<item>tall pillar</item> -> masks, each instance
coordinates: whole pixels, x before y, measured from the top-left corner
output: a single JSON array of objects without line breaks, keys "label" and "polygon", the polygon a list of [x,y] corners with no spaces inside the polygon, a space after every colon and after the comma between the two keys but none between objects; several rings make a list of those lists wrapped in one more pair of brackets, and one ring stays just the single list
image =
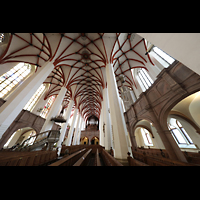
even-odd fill
[{"label": "tall pillar", "polygon": [[72,145],[71,144],[72,137],[74,129],[74,127],[77,115],[78,110],[79,109],[75,108],[72,121],[70,129],[68,135],[66,142],[65,140],[65,145],[68,146]]},{"label": "tall pillar", "polygon": [[47,61],[42,67],[38,69],[36,73],[31,76],[26,82],[26,84],[21,84],[23,85],[19,88],[18,93],[13,99],[9,98],[0,108],[0,139],[4,133],[8,128],[21,111],[32,96],[37,90],[54,68],[54,66],[51,62]]},{"label": "tall pillar", "polygon": [[76,145],[77,136],[79,129],[80,124],[79,124],[81,116],[81,113],[79,113],[78,118],[78,120],[76,124],[76,127],[75,131],[72,145]]},{"label": "tall pillar", "polygon": [[106,150],[110,150],[110,147],[112,147],[112,139],[111,132],[112,134],[111,126],[110,113],[109,115],[108,108],[109,103],[108,96],[108,92],[107,88],[105,88],[103,89],[104,109],[103,120],[105,124],[105,148]]},{"label": "tall pillar", "polygon": [[99,142],[101,146],[104,146],[105,145],[105,141],[104,136],[105,135],[104,130],[104,123],[103,118],[104,114],[103,116],[104,110],[104,101],[101,102],[102,106],[100,117],[100,141]]},{"label": "tall pillar", "polygon": [[127,137],[126,136],[128,135],[124,117],[121,112],[121,105],[119,100],[119,96],[117,88],[116,81],[114,73],[113,68],[109,62],[106,67],[107,86],[108,88],[109,99],[111,114],[111,118],[113,127],[114,145],[114,154],[115,158],[122,159],[127,159],[128,145]]},{"label": "tall pillar", "polygon": [[65,96],[67,90],[66,87],[62,87],[57,97],[50,110],[50,112],[49,112],[45,122],[40,132],[45,132],[43,131],[51,130],[52,127],[54,123],[54,121],[51,121],[52,116],[53,117],[57,117],[56,116],[58,113],[60,109],[60,105],[61,105]]},{"label": "tall pillar", "polygon": [[61,126],[60,135],[59,140],[57,144],[58,152],[57,152],[59,157],[60,153],[62,145],[61,145],[64,139],[68,123],[68,122],[70,118],[71,111],[74,104],[74,101],[71,99],[68,105],[67,109],[66,111],[66,108],[63,116],[66,121],[66,123],[63,123]]},{"label": "tall pillar", "polygon": [[84,120],[81,116],[80,123],[77,139],[76,144],[79,145],[80,143],[81,130],[84,122]]}]

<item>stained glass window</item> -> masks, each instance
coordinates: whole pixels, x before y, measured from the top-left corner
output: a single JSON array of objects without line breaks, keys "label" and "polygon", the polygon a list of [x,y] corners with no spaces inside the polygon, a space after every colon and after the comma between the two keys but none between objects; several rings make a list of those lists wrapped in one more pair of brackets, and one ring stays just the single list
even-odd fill
[{"label": "stained glass window", "polygon": [[46,118],[47,115],[52,105],[55,100],[55,96],[51,96],[48,100],[46,104],[41,112],[40,116],[44,118]]},{"label": "stained glass window", "polygon": [[0,77],[0,98],[1,98],[5,97],[8,93],[26,77],[31,73],[31,66],[28,64],[23,63],[19,63],[19,64],[12,68],[12,69],[5,73],[1,76]]}]

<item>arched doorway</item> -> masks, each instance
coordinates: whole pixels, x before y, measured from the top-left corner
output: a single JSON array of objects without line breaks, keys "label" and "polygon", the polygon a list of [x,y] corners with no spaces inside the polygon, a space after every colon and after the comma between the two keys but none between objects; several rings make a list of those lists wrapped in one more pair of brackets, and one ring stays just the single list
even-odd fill
[{"label": "arched doorway", "polygon": [[99,143],[99,138],[95,136],[91,139],[91,144],[94,145],[98,145]]},{"label": "arched doorway", "polygon": [[[8,139],[3,148],[5,149],[6,148],[10,148],[15,145],[20,144],[25,140],[32,136],[36,135],[36,131],[33,128],[29,127],[23,127],[25,128],[21,128],[14,132],[9,139]],[[30,144],[34,142],[35,141],[30,140],[29,143]]]},{"label": "arched doorway", "polygon": [[89,138],[88,137],[84,137],[82,138],[81,139],[81,143],[80,144],[84,145],[88,145],[89,143]]}]

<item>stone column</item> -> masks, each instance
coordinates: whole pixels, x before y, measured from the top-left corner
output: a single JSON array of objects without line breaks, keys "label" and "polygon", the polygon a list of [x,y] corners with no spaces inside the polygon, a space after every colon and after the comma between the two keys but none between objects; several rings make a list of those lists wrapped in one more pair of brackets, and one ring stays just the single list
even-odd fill
[{"label": "stone column", "polygon": [[79,124],[81,116],[80,112],[78,116],[78,121],[77,122],[75,131],[72,145],[76,145],[77,136],[79,129],[80,124]]},{"label": "stone column", "polygon": [[65,145],[68,146],[72,145],[71,144],[72,137],[74,129],[74,127],[77,115],[78,110],[79,109],[75,108],[72,121],[70,129],[68,135],[66,142],[65,140]]},{"label": "stone column", "polygon": [[109,62],[106,67],[107,86],[108,88],[109,100],[111,116],[112,123],[113,127],[114,143],[114,154],[115,158],[122,159],[127,159],[128,145],[127,137],[125,136],[128,136],[127,130],[124,117],[122,114],[121,109],[122,111],[121,105],[119,99],[118,89],[117,88],[116,81],[112,65]]},{"label": "stone column", "polygon": [[18,91],[18,93],[13,99],[9,98],[0,108],[0,139],[4,133],[8,128],[21,111],[32,96],[37,90],[54,68],[54,66],[51,62],[47,61],[42,67],[38,69],[36,73],[31,76],[26,82],[27,84],[22,85]]},{"label": "stone column", "polygon": [[76,144],[79,145],[80,143],[81,129],[84,122],[84,120],[81,116],[80,123],[77,139]]},{"label": "stone column", "polygon": [[62,145],[61,145],[64,139],[68,123],[68,122],[70,118],[72,108],[74,104],[74,101],[71,99],[68,105],[67,110],[66,108],[63,116],[66,121],[66,123],[63,123],[61,126],[60,135],[59,140],[57,144],[58,151],[58,155],[59,157],[60,153]]},{"label": "stone column", "polygon": [[105,148],[106,150],[110,150],[110,147],[114,148],[112,146],[113,141],[112,143],[112,137],[111,132],[112,134],[111,126],[110,113],[109,115],[108,108],[109,103],[108,98],[108,92],[107,88],[104,88],[103,91],[104,107],[103,120],[105,124]]},{"label": "stone column", "polygon": [[59,93],[52,106],[44,124],[41,130],[41,132],[48,131],[46,130],[51,130],[52,127],[54,123],[54,121],[51,121],[52,116],[53,117],[56,117],[56,114],[57,116],[60,109],[60,106],[62,103],[66,93],[67,89],[64,87],[62,87]]},{"label": "stone column", "polygon": [[99,141],[101,146],[104,146],[105,145],[104,130],[103,125],[104,127],[104,118],[103,120],[104,114],[104,101],[101,102],[102,106],[100,117],[100,141]]}]

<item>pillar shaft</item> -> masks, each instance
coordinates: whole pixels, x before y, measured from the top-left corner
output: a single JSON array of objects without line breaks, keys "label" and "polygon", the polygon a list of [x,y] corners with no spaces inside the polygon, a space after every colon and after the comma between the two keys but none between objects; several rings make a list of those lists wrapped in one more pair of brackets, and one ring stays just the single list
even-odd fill
[{"label": "pillar shaft", "polygon": [[59,140],[57,144],[58,152],[58,156],[60,155],[61,147],[61,145],[64,139],[67,128],[68,122],[70,118],[71,111],[74,104],[74,101],[71,99],[68,105],[67,110],[66,108],[63,116],[66,121],[66,123],[63,123],[61,126],[61,128]]},{"label": "pillar shaft", "polygon": [[78,119],[76,126],[74,135],[73,142],[73,143],[71,144],[76,145],[77,136],[79,128],[79,124],[81,116],[81,115],[79,112]]},{"label": "pillar shaft", "polygon": [[80,143],[81,131],[84,121],[84,120],[81,116],[80,123],[77,139],[77,143],[75,144],[79,145]]},{"label": "pillar shaft", "polygon": [[110,147],[112,147],[112,137],[111,132],[112,134],[111,130],[112,132],[111,126],[110,113],[108,112],[109,104],[108,96],[108,92],[107,88],[105,88],[103,89],[104,109],[103,120],[105,124],[105,148],[106,150],[110,150]]},{"label": "pillar shaft", "polygon": [[127,159],[128,145],[127,137],[128,135],[125,123],[124,116],[122,116],[121,107],[120,109],[121,105],[119,100],[119,96],[117,88],[116,81],[114,73],[113,68],[109,62],[106,67],[106,71],[107,83],[109,98],[110,107],[112,124],[113,126],[114,146],[114,156],[119,159]]},{"label": "pillar shaft", "polygon": [[102,100],[102,106],[100,118],[100,141],[99,141],[101,146],[104,146],[105,145],[105,141],[104,134],[105,136],[104,129],[104,124],[103,120],[104,110],[104,103]]},{"label": "pillar shaft", "polygon": [[66,142],[65,140],[65,145],[68,146],[72,145],[71,144],[72,137],[73,135],[74,127],[77,115],[78,110],[79,109],[75,108],[72,121],[68,135]]},{"label": "pillar shaft", "polygon": [[8,128],[21,111],[32,96],[37,90],[40,86],[45,80],[52,70],[53,70],[54,66],[52,62],[47,61],[42,67],[38,69],[38,71],[29,78],[26,82],[26,84],[24,84],[19,88],[18,93],[15,97],[16,98],[8,99],[0,108],[0,138],[1,138],[3,134]]},{"label": "pillar shaft", "polygon": [[49,112],[45,122],[41,130],[41,132],[48,131],[46,130],[51,130],[52,127],[54,123],[54,121],[51,121],[52,116],[53,117],[56,117],[56,114],[57,116],[60,109],[60,106],[62,103],[65,96],[65,94],[67,90],[65,87],[62,87],[57,97],[50,110],[50,112]]}]

